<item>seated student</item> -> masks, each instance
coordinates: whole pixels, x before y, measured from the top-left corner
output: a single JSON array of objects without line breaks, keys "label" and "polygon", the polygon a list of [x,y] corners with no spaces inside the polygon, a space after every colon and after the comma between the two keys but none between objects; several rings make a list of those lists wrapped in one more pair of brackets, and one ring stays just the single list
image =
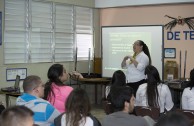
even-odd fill
[{"label": "seated student", "polygon": [[62,114],[58,117],[55,120],[55,126],[101,126],[100,122],[93,116],[90,113],[91,107],[88,95],[87,95],[86,91],[80,88],[75,88],[70,94],[68,98],[65,106],[66,108],[66,112]]},{"label": "seated student", "polygon": [[[130,113],[133,111],[134,107],[135,98],[133,94],[133,89],[129,87],[118,87],[118,88],[114,90],[110,93],[111,103],[112,104],[114,109],[114,113],[107,115],[104,119],[102,123],[103,126],[148,126],[148,122],[147,121],[146,123],[146,119],[142,117],[129,114]],[[152,121],[153,122],[149,122],[152,126],[154,123],[154,122],[150,117],[150,121]]]},{"label": "seated student", "polygon": [[174,102],[173,104],[171,93],[167,85],[161,83],[160,77],[158,71],[154,66],[150,65],[148,66],[147,66],[145,70],[145,74],[147,75],[147,83],[145,83],[139,86],[139,87],[136,94],[136,101],[135,105],[138,106],[142,106],[159,107],[160,109],[160,113],[164,113],[166,109],[168,111],[172,109],[174,105]]},{"label": "seated student", "polygon": [[28,108],[24,106],[15,106],[8,108],[3,111],[0,117],[0,126],[33,126],[33,115],[34,113]]},{"label": "seated student", "polygon": [[189,87],[185,88],[182,95],[182,109],[189,110],[194,110],[194,70],[193,68],[190,72],[190,76]]},{"label": "seated student", "polygon": [[23,82],[23,88],[24,92],[23,95],[19,96],[16,101],[16,105],[23,105],[29,108],[34,112],[34,116],[33,116],[35,123],[36,124],[44,126],[53,125],[54,123],[54,119],[61,113],[56,109],[47,101],[41,98],[44,96],[44,86],[45,86],[42,82],[40,78],[40,77],[33,75],[30,76],[26,77]]},{"label": "seated student", "polygon": [[118,70],[114,72],[112,77],[111,84],[108,86],[106,86],[106,92],[105,93],[106,99],[107,97],[110,92],[111,88],[114,88],[120,86],[126,86],[126,77],[124,73],[122,72],[124,71]]},{"label": "seated student", "polygon": [[172,112],[168,113],[160,118],[156,124],[153,126],[192,126],[191,122],[183,115],[179,113],[175,112]]},{"label": "seated student", "polygon": [[49,80],[46,84],[45,86],[44,93],[44,99],[48,100],[57,110],[61,112],[65,112],[65,109],[64,104],[66,104],[66,100],[70,93],[73,89],[73,88],[64,84],[65,80],[66,82],[68,78],[68,74],[63,66],[64,65],[59,64],[55,64],[51,66],[48,71],[47,76]]}]

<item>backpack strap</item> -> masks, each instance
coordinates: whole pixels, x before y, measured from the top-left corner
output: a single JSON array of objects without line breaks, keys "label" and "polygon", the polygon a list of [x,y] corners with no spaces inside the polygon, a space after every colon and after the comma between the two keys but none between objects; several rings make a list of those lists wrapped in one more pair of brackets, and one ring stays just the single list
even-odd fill
[{"label": "backpack strap", "polygon": [[92,126],[101,126],[101,124],[98,119],[91,114],[89,116],[93,121],[94,125]]},{"label": "backpack strap", "polygon": [[65,112],[59,115],[59,116],[54,119],[54,125],[57,126],[61,126],[61,121],[62,117],[65,113]]}]

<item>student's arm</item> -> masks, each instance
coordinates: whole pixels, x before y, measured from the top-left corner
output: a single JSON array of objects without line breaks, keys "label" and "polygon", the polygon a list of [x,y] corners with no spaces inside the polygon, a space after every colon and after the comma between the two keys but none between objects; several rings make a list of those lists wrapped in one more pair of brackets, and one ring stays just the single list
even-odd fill
[{"label": "student's arm", "polygon": [[54,123],[54,119],[60,115],[60,112],[56,109],[50,104],[47,104],[46,110],[45,115],[46,113],[46,121],[50,123]]},{"label": "student's arm", "polygon": [[188,94],[185,88],[182,95],[182,109],[189,109],[188,104],[188,100],[187,96]]},{"label": "student's arm", "polygon": [[168,111],[172,109],[174,105],[174,102],[173,104],[171,93],[169,88],[167,87],[169,86],[164,86],[167,88],[164,88],[166,93],[165,102],[165,106],[164,106],[167,110]]}]

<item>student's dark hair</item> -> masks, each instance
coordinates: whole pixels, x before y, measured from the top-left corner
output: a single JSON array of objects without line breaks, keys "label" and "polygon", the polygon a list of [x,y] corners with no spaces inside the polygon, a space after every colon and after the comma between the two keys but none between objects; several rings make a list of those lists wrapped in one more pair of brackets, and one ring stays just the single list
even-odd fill
[{"label": "student's dark hair", "polygon": [[38,86],[39,86],[39,84],[41,80],[42,79],[38,76],[34,75],[29,75],[31,76],[26,77],[23,82],[23,88],[25,93],[29,93],[30,92],[35,88]]},{"label": "student's dark hair", "polygon": [[147,45],[141,40],[137,40],[139,44],[139,45],[143,46],[143,49],[142,49],[144,53],[148,56],[149,60],[149,65],[153,64],[152,63],[150,53]]},{"label": "student's dark hair", "polygon": [[12,107],[7,108],[1,113],[0,120],[0,126],[25,126],[25,123],[24,125],[20,124],[26,119],[29,117],[31,117],[35,114],[30,109],[24,106],[14,106]]},{"label": "student's dark hair", "polygon": [[115,89],[111,91],[110,94],[110,101],[113,107],[115,112],[118,111],[122,111],[124,108],[125,101],[130,102],[130,100],[133,95],[133,89],[130,87],[116,87],[118,88],[113,88]]},{"label": "student's dark hair", "polygon": [[58,78],[63,75],[64,68],[63,65],[59,64],[53,64],[49,69],[47,75],[48,79],[49,79],[47,83],[45,84],[44,95],[44,99],[48,100],[50,97],[50,96],[54,96],[55,97],[54,91],[52,89],[52,85],[53,81],[56,85],[60,86],[64,86],[63,82],[60,82],[62,81]]},{"label": "student's dark hair", "polygon": [[161,117],[158,121],[154,126],[192,126],[191,122],[188,120],[188,118],[183,115],[183,114],[175,112],[171,112]]},{"label": "student's dark hair", "polygon": [[153,66],[152,65],[148,65],[145,69],[145,73],[147,76],[147,88],[146,93],[147,95],[148,105],[152,107],[158,107],[159,105],[158,100],[159,96],[157,87],[161,82],[158,70]]},{"label": "student's dark hair", "polygon": [[190,79],[189,83],[190,91],[194,86],[194,70],[193,68],[190,72]]},{"label": "student's dark hair", "polygon": [[122,72],[124,71],[118,70],[114,72],[112,77],[111,86],[122,86],[126,85],[126,77],[124,73]]},{"label": "student's dark hair", "polygon": [[79,126],[79,121],[83,118],[85,121],[86,123],[86,118],[90,113],[91,107],[90,103],[89,98],[85,90],[80,88],[77,88],[73,90],[68,97],[65,105],[66,111],[66,125],[68,122],[69,126]]}]

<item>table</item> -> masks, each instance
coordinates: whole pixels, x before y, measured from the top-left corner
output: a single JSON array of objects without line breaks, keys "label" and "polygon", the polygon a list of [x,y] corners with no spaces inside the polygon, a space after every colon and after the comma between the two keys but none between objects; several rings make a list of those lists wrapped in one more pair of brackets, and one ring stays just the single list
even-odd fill
[{"label": "table", "polygon": [[111,80],[106,78],[79,78],[75,80],[78,81],[79,87],[82,86],[79,84],[93,85],[94,85],[94,87],[95,93],[94,91],[95,95],[94,93],[95,97],[95,104],[97,104],[97,86],[100,85],[101,85],[101,88],[103,85],[105,90],[105,87],[109,84]]},{"label": "table", "polygon": [[6,103],[6,107],[9,107],[9,98],[10,96],[15,97],[17,97],[21,95],[21,93],[10,92],[6,92],[0,91],[0,94],[4,94],[5,96]]}]

